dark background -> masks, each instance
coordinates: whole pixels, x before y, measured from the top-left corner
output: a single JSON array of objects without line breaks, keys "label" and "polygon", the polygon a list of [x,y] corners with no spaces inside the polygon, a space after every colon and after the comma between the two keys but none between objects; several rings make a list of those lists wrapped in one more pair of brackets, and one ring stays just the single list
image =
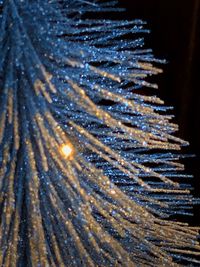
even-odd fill
[{"label": "dark background", "polygon": [[[124,7],[128,10],[122,15],[124,19],[133,19],[138,18],[148,22],[147,27],[151,30],[151,34],[146,37],[146,46],[152,48],[156,57],[162,59],[164,58],[169,62],[163,66],[164,74],[154,78],[159,85],[158,95],[165,100],[166,105],[174,106],[175,121],[180,125],[179,136],[190,142],[190,146],[185,152],[195,154],[195,158],[185,160],[186,168],[187,172],[194,175],[194,195],[200,198],[200,93],[200,70],[199,66],[200,58],[200,38],[199,40],[200,32],[199,24],[200,16],[200,0],[176,0],[172,1],[162,0],[119,0],[120,6]],[[195,216],[189,219],[192,225],[200,225],[200,205],[194,209]]]}]

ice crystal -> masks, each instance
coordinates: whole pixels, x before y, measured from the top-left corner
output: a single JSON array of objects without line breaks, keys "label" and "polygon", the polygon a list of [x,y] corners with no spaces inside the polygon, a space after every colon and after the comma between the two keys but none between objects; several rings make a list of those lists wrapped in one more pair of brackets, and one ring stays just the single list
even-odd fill
[{"label": "ice crystal", "polygon": [[162,72],[157,66],[160,61],[155,59],[151,50],[143,48],[143,36],[147,31],[142,20],[124,21],[104,19],[90,19],[86,14],[115,10],[115,1],[67,0],[6,0],[0,3],[2,13],[0,17],[1,26],[0,35],[0,215],[0,266],[172,266],[179,266],[183,260],[195,263],[200,250],[197,238],[198,229],[169,219],[171,215],[191,213],[191,208],[194,201],[190,193],[190,187],[185,181],[184,167],[179,161],[180,156],[178,150],[187,143],[174,136],[178,128],[171,120],[173,116],[167,114],[168,109],[157,96],[144,95],[142,88],[157,88],[157,84],[152,84],[148,77]]}]

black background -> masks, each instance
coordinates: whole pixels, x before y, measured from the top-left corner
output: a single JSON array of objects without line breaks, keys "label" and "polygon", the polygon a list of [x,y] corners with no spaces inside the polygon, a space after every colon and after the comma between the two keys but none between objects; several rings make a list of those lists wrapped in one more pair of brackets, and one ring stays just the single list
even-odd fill
[{"label": "black background", "polygon": [[[151,34],[146,37],[146,46],[152,48],[156,57],[167,60],[168,64],[163,66],[164,74],[154,77],[155,82],[159,83],[159,88],[158,95],[163,99],[167,105],[174,106],[175,121],[179,124],[180,129],[179,136],[190,142],[190,146],[185,152],[195,154],[195,158],[185,160],[186,168],[187,172],[194,175],[194,195],[200,198],[200,93],[200,70],[199,65],[200,59],[199,55],[200,41],[199,36],[200,4],[200,0],[176,0],[172,1],[168,0],[119,0],[120,6],[124,7],[128,10],[122,15],[124,19],[141,19],[147,22],[147,27],[151,30]],[[194,210],[194,217],[188,219],[192,225],[200,225],[200,207],[196,206]]]}]

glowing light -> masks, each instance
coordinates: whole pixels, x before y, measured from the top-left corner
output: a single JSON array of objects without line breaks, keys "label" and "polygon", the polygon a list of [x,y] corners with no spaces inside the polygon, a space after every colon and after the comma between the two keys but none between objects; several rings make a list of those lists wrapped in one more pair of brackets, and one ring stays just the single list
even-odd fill
[{"label": "glowing light", "polygon": [[71,159],[69,160],[73,159],[74,154],[74,150],[72,145],[69,143],[65,144],[64,144],[60,147],[60,151],[63,156],[67,159]]}]

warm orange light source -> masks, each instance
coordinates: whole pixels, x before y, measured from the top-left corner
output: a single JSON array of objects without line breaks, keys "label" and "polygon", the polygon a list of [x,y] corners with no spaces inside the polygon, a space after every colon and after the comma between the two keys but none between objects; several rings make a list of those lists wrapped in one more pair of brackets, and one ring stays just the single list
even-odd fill
[{"label": "warm orange light source", "polygon": [[60,147],[60,151],[63,156],[67,159],[71,159],[70,160],[73,158],[74,152],[73,146],[69,143],[68,144],[64,144]]}]

